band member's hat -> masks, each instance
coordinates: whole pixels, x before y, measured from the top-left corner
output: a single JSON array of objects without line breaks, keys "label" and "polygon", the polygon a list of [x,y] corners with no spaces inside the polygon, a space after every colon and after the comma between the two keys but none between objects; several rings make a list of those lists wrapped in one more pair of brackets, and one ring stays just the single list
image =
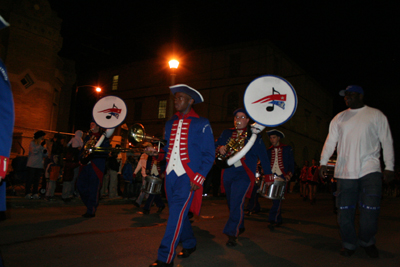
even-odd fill
[{"label": "band member's hat", "polygon": [[364,91],[363,91],[362,87],[355,85],[352,85],[348,86],[345,90],[341,90],[339,93],[340,96],[345,96],[345,93],[348,92],[354,92],[364,95]]},{"label": "band member's hat", "polygon": [[37,139],[46,135],[47,134],[43,131],[38,131],[34,133],[34,139]]},{"label": "band member's hat", "polygon": [[281,138],[283,138],[286,136],[283,134],[284,133],[276,129],[272,129],[274,130],[267,131],[268,136],[275,135]]},{"label": "band member's hat", "polygon": [[194,100],[194,104],[205,102],[201,94],[196,90],[187,85],[183,84],[178,84],[176,85],[170,86],[170,89],[173,94],[180,92],[184,93],[188,95]]},{"label": "band member's hat", "polygon": [[240,112],[244,113],[248,118],[249,116],[247,112],[244,108],[239,108],[237,109],[233,112],[234,117],[235,115],[236,117],[236,114]]},{"label": "band member's hat", "polygon": [[9,26],[9,23],[8,22],[4,20],[4,19],[0,14],[0,30]]}]

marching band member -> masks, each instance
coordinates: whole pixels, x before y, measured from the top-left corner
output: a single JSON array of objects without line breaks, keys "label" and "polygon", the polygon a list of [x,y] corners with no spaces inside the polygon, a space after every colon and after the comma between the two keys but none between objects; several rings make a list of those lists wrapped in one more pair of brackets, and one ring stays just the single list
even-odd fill
[{"label": "marching band member", "polygon": [[[267,150],[269,158],[271,162],[271,169],[275,176],[282,178],[288,182],[293,175],[294,171],[294,159],[292,147],[281,143],[280,139],[285,137],[283,133],[278,130],[274,129],[267,132],[271,143],[271,147]],[[272,230],[275,226],[278,227],[282,224],[281,207],[282,199],[272,199],[273,204],[269,213],[269,225],[268,227]]]},{"label": "marching band member", "polygon": [[[228,220],[223,231],[228,237],[227,246],[237,246],[237,236],[244,232],[244,207],[245,197],[250,198],[255,180],[255,175],[258,159],[260,160],[264,171],[266,181],[273,182],[273,177],[271,173],[270,163],[268,157],[266,147],[260,136],[258,136],[254,144],[245,156],[229,168],[222,170],[222,191],[226,192],[228,207],[230,212]],[[245,139],[245,144],[251,136],[247,136],[249,119],[249,116],[244,108],[240,108],[233,112],[235,128],[224,130],[215,144],[217,150],[221,155],[225,155],[228,151],[226,146],[227,142],[230,138],[236,138],[240,136]]]},{"label": "marching band member", "polygon": [[[3,180],[6,176],[12,144],[14,123],[14,105],[12,92],[11,87],[6,68],[2,60],[0,58],[0,115],[1,113],[0,124],[1,133],[0,136],[0,221],[6,219],[5,211],[6,209],[6,184]],[[9,25],[0,14],[0,30],[9,26]],[[0,261],[1,263],[1,256]]]},{"label": "marching band member", "polygon": [[[89,218],[95,217],[95,213],[97,209],[99,202],[100,188],[101,190],[105,170],[105,166],[108,153],[106,152],[96,153],[92,153],[85,157],[83,156],[85,151],[83,149],[80,161],[82,165],[80,169],[79,175],[77,181],[77,187],[81,198],[87,209],[86,213],[82,215],[82,217]],[[101,138],[102,134],[98,125],[94,121],[93,120],[90,125],[90,131],[89,135],[85,137],[84,143],[91,142],[95,143]],[[106,137],[100,146],[103,147],[109,147],[109,139]]]},{"label": "marching band member", "polygon": [[[163,179],[164,179],[165,175],[165,162],[159,162],[155,156],[148,156],[145,168],[146,168],[146,174]],[[149,214],[150,212],[151,206],[152,206],[154,202],[158,208],[157,213],[161,213],[164,209],[165,208],[165,204],[162,199],[161,194],[149,194],[148,198],[147,199],[143,208],[143,214]]]},{"label": "marching band member", "polygon": [[158,251],[158,258],[151,266],[173,266],[173,261],[177,245],[181,242],[184,249],[178,255],[179,258],[185,258],[190,256],[196,249],[196,242],[188,215],[189,210],[198,215],[200,211],[203,190],[202,186],[206,176],[213,164],[215,156],[213,141],[213,133],[208,119],[199,116],[192,108],[193,104],[201,103],[204,101],[202,95],[194,89],[184,84],[170,86],[170,88],[175,97],[174,105],[177,112],[166,124],[165,129],[165,138],[167,142],[163,149],[163,153],[159,153],[158,159],[162,160],[165,156],[167,161],[166,176],[166,183],[165,187],[168,200],[169,210],[169,216],[165,233]]}]

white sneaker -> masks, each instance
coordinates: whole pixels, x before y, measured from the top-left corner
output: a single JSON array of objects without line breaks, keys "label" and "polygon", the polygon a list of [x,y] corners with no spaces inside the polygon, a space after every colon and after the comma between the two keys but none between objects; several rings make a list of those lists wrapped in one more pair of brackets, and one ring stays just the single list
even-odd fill
[{"label": "white sneaker", "polygon": [[32,198],[31,194],[28,194],[24,197],[27,199],[32,199]]},{"label": "white sneaker", "polygon": [[40,199],[40,196],[38,194],[34,194],[32,197],[32,199]]}]

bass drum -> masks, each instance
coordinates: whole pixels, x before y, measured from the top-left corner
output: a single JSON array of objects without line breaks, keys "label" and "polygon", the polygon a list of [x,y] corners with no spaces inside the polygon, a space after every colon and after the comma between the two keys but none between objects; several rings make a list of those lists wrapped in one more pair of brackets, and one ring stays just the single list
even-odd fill
[{"label": "bass drum", "polygon": [[161,194],[162,184],[163,184],[162,179],[159,178],[154,176],[146,176],[144,182],[144,184],[142,188],[142,191],[148,194]]}]

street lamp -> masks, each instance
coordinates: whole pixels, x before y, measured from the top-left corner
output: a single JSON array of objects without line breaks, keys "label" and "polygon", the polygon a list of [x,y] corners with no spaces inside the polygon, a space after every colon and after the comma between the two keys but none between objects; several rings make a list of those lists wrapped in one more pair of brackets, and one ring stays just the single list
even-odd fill
[{"label": "street lamp", "polygon": [[94,88],[97,93],[97,99],[98,99],[100,94],[102,90],[101,87],[90,85],[79,85],[81,86],[76,86],[74,101],[73,121],[73,127],[72,131],[73,133],[75,132],[76,116],[77,102],[78,90],[81,88]]},{"label": "street lamp", "polygon": [[[179,61],[175,60],[177,59],[173,59],[169,61],[169,65],[171,72],[171,86],[175,84],[176,72],[177,69],[179,65]],[[170,93],[170,99],[168,107],[167,118],[171,118],[173,114],[173,109],[174,97],[171,91]]]}]

